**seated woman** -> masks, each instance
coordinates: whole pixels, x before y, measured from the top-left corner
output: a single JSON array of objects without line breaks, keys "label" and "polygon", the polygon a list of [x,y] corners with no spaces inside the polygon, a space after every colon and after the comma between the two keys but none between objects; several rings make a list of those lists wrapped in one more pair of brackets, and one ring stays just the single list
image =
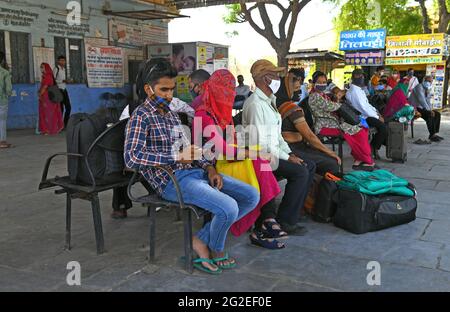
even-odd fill
[{"label": "seated woman", "polygon": [[[313,89],[309,98],[309,105],[311,109],[315,124],[315,129],[316,133],[326,136],[336,136],[342,133],[344,138],[351,148],[351,153],[354,159],[353,170],[359,170],[372,171],[376,167],[371,155],[371,149],[368,137],[368,129],[357,126],[353,126],[347,123],[340,121],[334,113],[340,108],[341,104],[332,100],[325,92],[327,88],[327,76],[323,73],[318,71],[313,74]],[[338,92],[336,95],[338,101],[344,97],[344,92]]]},{"label": "seated woman", "polygon": [[409,105],[407,96],[408,94],[408,82],[404,79],[399,82],[397,86],[393,89],[391,94],[386,105],[384,112],[384,118],[387,120],[392,119],[396,113],[402,109],[405,106]]},{"label": "seated woman", "polygon": [[290,73],[285,78],[281,79],[281,85],[279,90],[276,94],[277,106],[282,118],[282,133],[283,137],[293,152],[302,159],[310,160],[316,164],[316,172],[321,175],[325,175],[328,172],[335,174],[339,173],[339,167],[341,160],[336,154],[325,146],[309,127],[306,121],[304,113],[302,109],[292,101],[292,97],[301,87],[300,82],[294,78]]},{"label": "seated woman", "polygon": [[[215,158],[219,155],[233,155],[237,160],[239,156],[245,155],[245,158],[249,158],[250,154],[249,150],[236,148],[228,144],[224,136],[226,128],[231,126],[233,137],[230,141],[235,141],[235,136],[234,127],[232,119],[232,111],[235,95],[235,77],[227,70],[224,69],[214,72],[210,79],[204,83],[204,92],[201,99],[201,103],[197,108],[193,125],[194,144],[202,138],[202,145],[206,142],[213,142]],[[285,248],[284,244],[276,240],[287,236],[286,232],[282,231],[272,212],[276,210],[275,201],[276,196],[281,192],[276,179],[271,170],[263,170],[263,163],[268,164],[267,161],[258,158],[253,160],[253,164],[260,188],[260,200],[255,209],[231,226],[231,232],[236,236],[243,234],[255,224],[255,229],[250,236],[251,242],[259,246],[270,249],[276,249]],[[227,132],[230,133],[230,127]]]}]

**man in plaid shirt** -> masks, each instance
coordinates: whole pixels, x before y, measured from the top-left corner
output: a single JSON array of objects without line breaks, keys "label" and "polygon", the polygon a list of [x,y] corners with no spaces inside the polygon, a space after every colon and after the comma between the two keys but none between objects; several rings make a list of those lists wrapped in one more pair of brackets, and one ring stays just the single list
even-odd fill
[{"label": "man in plaid shirt", "polygon": [[183,130],[180,119],[169,107],[173,94],[177,72],[167,60],[156,58],[147,62],[140,73],[147,98],[132,114],[126,128],[125,149],[124,156],[127,167],[139,170],[143,176],[149,183],[164,199],[177,202],[176,190],[167,173],[157,166],[163,166],[171,169],[180,185],[182,195],[185,203],[195,205],[211,212],[214,216],[193,238],[193,247],[199,257],[194,262],[194,267],[205,272],[213,274],[220,274],[223,269],[229,269],[236,266],[236,261],[224,252],[226,236],[231,225],[255,208],[259,200],[259,193],[254,187],[229,177],[219,175],[212,164],[205,160],[200,149],[192,145]]}]

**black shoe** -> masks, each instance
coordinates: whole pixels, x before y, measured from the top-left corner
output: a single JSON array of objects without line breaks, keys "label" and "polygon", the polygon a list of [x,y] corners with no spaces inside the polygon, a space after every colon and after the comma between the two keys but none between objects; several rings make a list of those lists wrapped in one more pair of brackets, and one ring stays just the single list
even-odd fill
[{"label": "black shoe", "polygon": [[436,136],[434,136],[429,139],[429,140],[433,142],[440,142],[441,140]]},{"label": "black shoe", "polygon": [[293,225],[285,223],[280,223],[281,227],[284,231],[288,233],[289,236],[304,236],[308,231],[305,227],[298,224]]},{"label": "black shoe", "polygon": [[434,136],[440,140],[440,141],[444,140],[444,138],[438,135],[436,135]]}]

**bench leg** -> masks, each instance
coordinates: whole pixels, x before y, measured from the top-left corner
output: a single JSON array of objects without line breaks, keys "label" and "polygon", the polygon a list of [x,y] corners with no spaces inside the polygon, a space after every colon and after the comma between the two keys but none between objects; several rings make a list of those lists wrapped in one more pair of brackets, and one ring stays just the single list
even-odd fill
[{"label": "bench leg", "polygon": [[414,140],[414,121],[412,121],[411,124],[411,135]]},{"label": "bench leg", "polygon": [[99,199],[97,194],[95,194],[94,196],[93,194],[91,201],[93,216],[94,226],[96,241],[97,250],[97,254],[102,254],[104,251],[104,240],[103,233],[101,216]]},{"label": "bench leg", "polygon": [[342,174],[344,173],[344,169],[343,164],[344,163],[343,156],[343,141],[341,140],[339,141],[338,150],[338,155],[341,159],[340,172]]},{"label": "bench leg", "polygon": [[66,250],[70,250],[71,248],[71,197],[69,193],[66,193],[66,238],[65,248]]},{"label": "bench leg", "polygon": [[156,225],[156,207],[155,207],[151,205],[148,206],[149,214],[149,263],[153,263],[155,260],[155,245]]},{"label": "bench leg", "polygon": [[184,214],[184,237],[185,259],[185,268],[188,273],[192,274],[193,270],[193,250],[192,229],[192,218],[190,209],[185,209]]}]

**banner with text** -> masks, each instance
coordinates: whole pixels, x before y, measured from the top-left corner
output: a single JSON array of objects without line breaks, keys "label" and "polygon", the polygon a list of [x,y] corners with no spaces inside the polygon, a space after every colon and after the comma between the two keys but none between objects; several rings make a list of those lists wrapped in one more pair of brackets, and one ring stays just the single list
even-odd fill
[{"label": "banner with text", "polygon": [[109,87],[116,88],[124,87],[124,77],[123,70],[124,72],[123,59],[123,52],[122,48],[108,46],[100,47],[93,46],[85,43],[87,75],[88,85],[91,88],[105,88]]}]

